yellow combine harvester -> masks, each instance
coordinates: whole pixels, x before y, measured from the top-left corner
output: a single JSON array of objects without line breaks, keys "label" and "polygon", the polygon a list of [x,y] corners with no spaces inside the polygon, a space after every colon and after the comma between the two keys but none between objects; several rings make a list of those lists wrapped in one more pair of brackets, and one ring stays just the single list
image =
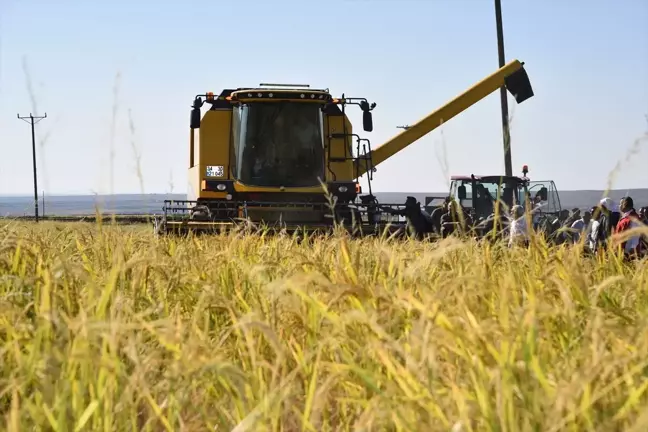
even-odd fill
[{"label": "yellow combine harvester", "polygon": [[[165,201],[162,218],[155,223],[157,232],[214,229],[231,227],[246,221],[289,230],[306,230],[329,229],[335,224],[351,228],[356,232],[369,233],[384,230],[386,226],[401,228],[404,222],[395,222],[387,217],[389,209],[403,204],[378,203],[371,190],[371,182],[375,167],[504,85],[520,104],[534,94],[523,63],[514,60],[377,148],[372,149],[370,141],[356,134],[346,114],[346,105],[358,105],[363,113],[363,129],[368,132],[373,131],[372,112],[376,105],[363,98],[334,97],[327,91],[296,85],[262,84],[256,88],[227,89],[216,95],[212,93],[196,96],[191,113],[189,145],[189,193],[186,201]],[[370,193],[363,196],[358,178],[366,174]],[[201,109],[206,102],[210,107],[202,116]]]}]

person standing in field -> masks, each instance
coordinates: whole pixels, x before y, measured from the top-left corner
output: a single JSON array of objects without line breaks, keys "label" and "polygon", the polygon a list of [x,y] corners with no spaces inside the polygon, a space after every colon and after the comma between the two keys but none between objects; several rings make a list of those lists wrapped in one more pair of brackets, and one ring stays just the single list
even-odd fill
[{"label": "person standing in field", "polygon": [[581,213],[579,208],[573,208],[571,212],[571,215],[569,215],[563,224],[563,226],[570,227],[578,220],[582,218]]},{"label": "person standing in field", "polygon": [[591,216],[591,220],[589,229],[587,235],[587,242],[586,244],[590,252],[594,253],[598,251],[601,244],[601,236],[600,231],[601,225],[600,221],[602,213],[599,207],[595,206],[590,209]]},{"label": "person standing in field", "polygon": [[644,225],[648,225],[648,206],[643,206],[639,211],[639,216],[640,220]]},{"label": "person standing in field", "polygon": [[551,222],[550,231],[550,237],[553,243],[558,244],[562,244],[568,242],[570,238],[568,230],[571,225],[570,218],[570,211],[566,209],[562,209],[559,213],[557,217]]},{"label": "person standing in field", "polygon": [[441,220],[443,215],[447,213],[448,204],[452,199],[451,195],[444,198],[443,204],[433,210],[430,216],[432,221],[434,232],[439,235],[441,235]]},{"label": "person standing in field", "polygon": [[[633,229],[641,227],[638,214],[635,210],[632,198],[628,196],[621,199],[620,203],[621,217],[615,228],[615,234],[623,234]],[[629,238],[621,241],[620,246],[626,256],[628,257],[641,255],[641,248],[642,244],[641,239],[641,234],[635,234]]]},{"label": "person standing in field", "polygon": [[515,245],[519,245],[528,246],[530,240],[528,226],[523,207],[519,205],[514,205],[511,209],[512,220],[509,225],[509,247],[513,247]]},{"label": "person standing in field", "polygon": [[601,220],[602,226],[604,229],[604,234],[606,239],[610,237],[619,221],[621,217],[619,207],[611,198],[607,197],[602,199],[601,199],[599,204],[603,211],[603,219]]},{"label": "person standing in field", "polygon": [[[643,206],[639,211],[640,222],[645,226],[643,227],[648,228],[648,206]],[[645,232],[641,237],[641,249],[644,255],[648,254],[648,232]]]},{"label": "person standing in field", "polygon": [[593,209],[592,216],[596,215],[596,219],[598,223],[597,229],[595,230],[596,238],[596,250],[600,250],[608,246],[609,240],[620,218],[619,208],[611,198],[607,197],[600,200],[599,205]]},{"label": "person standing in field", "polygon": [[573,222],[570,227],[572,231],[572,238],[574,243],[577,243],[580,239],[582,234],[587,236],[591,228],[591,214],[589,211],[585,211],[581,217]]},{"label": "person standing in field", "polygon": [[390,209],[392,208],[382,206],[380,209],[392,215],[404,216],[407,220],[408,231],[416,238],[420,240],[424,238],[425,235],[433,232],[433,224],[431,216],[421,208],[420,202],[413,196],[408,196],[403,209]]},{"label": "person standing in field", "polygon": [[542,201],[542,197],[538,194],[536,194],[533,200],[532,205],[533,219],[534,227],[537,228],[540,224],[541,217],[543,208],[547,205],[547,201]]},{"label": "person standing in field", "polygon": [[446,204],[447,211],[442,215],[440,220],[442,237],[445,238],[453,234],[466,234],[472,225],[472,221],[467,213],[458,201],[452,199]]}]

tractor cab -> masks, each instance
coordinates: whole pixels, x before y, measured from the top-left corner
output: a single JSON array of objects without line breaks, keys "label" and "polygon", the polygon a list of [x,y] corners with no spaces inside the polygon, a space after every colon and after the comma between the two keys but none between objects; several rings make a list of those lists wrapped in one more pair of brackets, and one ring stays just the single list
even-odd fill
[{"label": "tractor cab", "polygon": [[526,179],[515,176],[492,175],[486,176],[470,175],[472,176],[451,176],[450,197],[462,206],[464,210],[470,213],[474,220],[484,219],[495,212],[496,204],[498,201],[504,204],[503,210],[505,211],[514,205],[522,203],[521,198],[525,196]]},{"label": "tractor cab", "polygon": [[546,181],[531,181],[527,176],[529,167],[525,164],[522,169],[523,177],[515,176],[496,175],[482,176],[475,175],[465,176],[452,176],[451,179],[449,196],[462,206],[464,210],[470,213],[474,220],[484,219],[493,214],[498,201],[503,204],[502,210],[507,211],[514,205],[521,205],[532,210],[536,213],[547,215],[558,215],[561,210],[559,195],[554,182],[550,180]]},{"label": "tractor cab", "polygon": [[[451,177],[449,194],[445,196],[429,196],[425,198],[425,211],[431,214],[445,204],[448,198],[461,205],[463,211],[467,213],[482,233],[490,231],[490,224],[497,218],[493,218],[499,202],[500,206],[500,213],[505,219],[513,205],[522,205],[527,211],[531,212],[534,226],[540,228],[553,221],[561,211],[561,206],[558,192],[554,182],[550,180],[544,181],[531,181],[527,176],[529,167],[525,164],[522,168],[522,176],[490,175],[456,175]],[[505,227],[509,223],[505,220],[500,219]]]}]

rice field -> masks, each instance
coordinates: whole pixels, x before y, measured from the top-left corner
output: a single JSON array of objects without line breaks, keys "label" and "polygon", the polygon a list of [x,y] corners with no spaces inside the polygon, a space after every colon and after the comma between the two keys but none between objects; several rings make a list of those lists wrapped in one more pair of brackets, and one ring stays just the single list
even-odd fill
[{"label": "rice field", "polygon": [[290,237],[229,235],[156,238],[148,228],[71,223],[32,223],[0,222],[0,408],[3,430],[82,431],[347,431],[648,431],[648,263],[623,261],[615,256],[583,257],[579,247],[549,247],[538,237],[527,250],[453,239],[435,243],[381,239],[349,239],[342,236],[298,242]]}]

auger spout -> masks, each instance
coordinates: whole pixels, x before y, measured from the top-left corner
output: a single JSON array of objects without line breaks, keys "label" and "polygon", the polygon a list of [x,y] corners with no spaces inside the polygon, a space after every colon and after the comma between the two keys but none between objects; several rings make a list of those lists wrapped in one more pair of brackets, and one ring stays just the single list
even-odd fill
[{"label": "auger spout", "polygon": [[437,128],[441,125],[467,109],[503,86],[513,95],[517,103],[521,103],[530,98],[534,95],[529,78],[524,68],[524,63],[517,60],[513,60],[495,72],[425,117],[370,152],[371,157],[358,161],[356,173],[358,177],[366,173],[368,167],[366,163],[367,159],[371,160],[374,167],[378,165]]}]

